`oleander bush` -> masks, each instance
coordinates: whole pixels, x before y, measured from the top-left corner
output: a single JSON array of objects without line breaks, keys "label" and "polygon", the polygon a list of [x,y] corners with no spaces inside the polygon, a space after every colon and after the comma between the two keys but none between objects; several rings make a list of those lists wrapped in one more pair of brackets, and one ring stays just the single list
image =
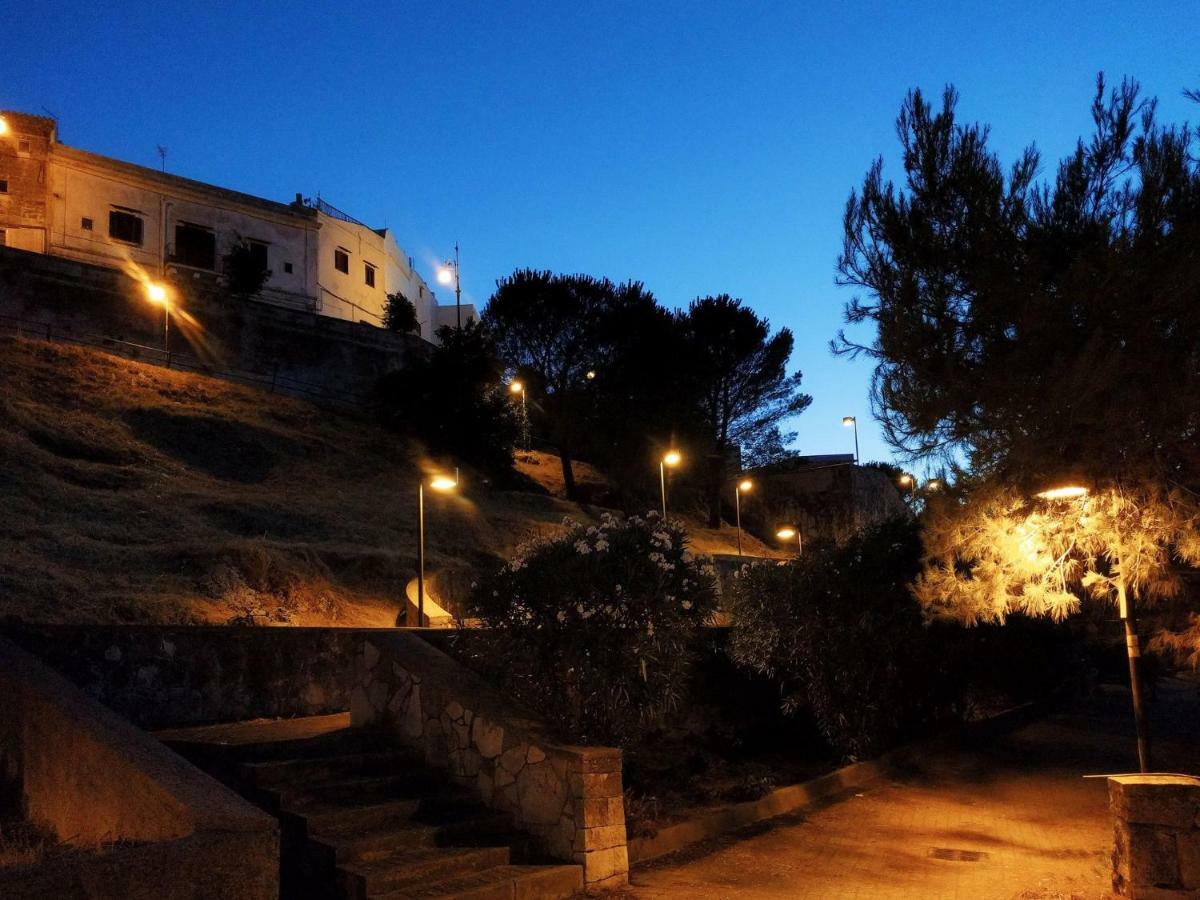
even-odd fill
[{"label": "oleander bush", "polygon": [[716,609],[714,570],[691,553],[683,527],[652,514],[621,519],[606,514],[597,526],[568,522],[565,534],[524,546],[513,560],[473,589],[471,611],[488,627],[470,640],[471,655],[531,709],[535,710],[571,741],[627,746],[661,725],[686,695],[699,629]]}]

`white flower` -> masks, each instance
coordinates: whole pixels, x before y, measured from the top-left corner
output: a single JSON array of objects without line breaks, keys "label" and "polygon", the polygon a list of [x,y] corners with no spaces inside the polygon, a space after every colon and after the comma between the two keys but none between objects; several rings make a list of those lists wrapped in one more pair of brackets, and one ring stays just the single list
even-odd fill
[{"label": "white flower", "polygon": [[621,593],[623,589],[621,585],[617,584],[616,586],[615,584],[615,592],[619,594]]},{"label": "white flower", "polygon": [[591,547],[586,541],[581,539],[575,542],[574,547],[577,552],[582,555],[585,555],[591,552]]},{"label": "white flower", "polygon": [[598,529],[594,526],[590,526],[585,533],[589,536],[594,536],[598,533]]},{"label": "white flower", "polygon": [[566,612],[561,610],[557,613],[556,618],[560,624],[565,623],[566,619]]},{"label": "white flower", "polygon": [[688,610],[692,609],[693,605],[692,601],[686,599],[681,602],[681,605],[684,610]]},{"label": "white flower", "polygon": [[646,631],[648,636],[653,636],[654,632],[654,626],[652,622],[647,623],[647,627]]},{"label": "white flower", "polygon": [[596,542],[595,549],[597,552],[601,552],[606,551],[609,547],[609,543],[604,539],[602,538]]}]

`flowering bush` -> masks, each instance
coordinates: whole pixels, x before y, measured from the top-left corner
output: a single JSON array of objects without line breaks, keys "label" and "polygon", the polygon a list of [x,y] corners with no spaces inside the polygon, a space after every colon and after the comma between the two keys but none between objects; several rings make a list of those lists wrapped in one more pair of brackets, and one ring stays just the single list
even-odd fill
[{"label": "flowering bush", "polygon": [[715,607],[715,582],[711,566],[701,564],[687,548],[687,535],[677,523],[662,520],[655,514],[622,520],[607,514],[594,527],[566,520],[567,533],[527,545],[499,572],[477,585],[472,595],[473,613],[492,629],[482,650],[484,661],[518,697],[554,724],[572,741],[625,745],[656,724],[674,707],[686,686],[695,630],[709,619]]}]

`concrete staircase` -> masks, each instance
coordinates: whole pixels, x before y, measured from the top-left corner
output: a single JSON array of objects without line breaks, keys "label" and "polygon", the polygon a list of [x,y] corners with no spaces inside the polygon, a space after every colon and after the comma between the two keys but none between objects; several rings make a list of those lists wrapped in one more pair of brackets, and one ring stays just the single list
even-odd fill
[{"label": "concrete staircase", "polygon": [[279,818],[281,825],[281,893],[285,900],[404,900],[411,898],[458,898],[464,900],[549,900],[569,897],[582,889],[582,867],[538,860],[527,836],[515,830],[506,816],[484,808],[470,792],[449,782],[410,750],[398,747],[384,734],[350,727],[347,714],[288,720],[270,720],[160,732],[160,739]]}]

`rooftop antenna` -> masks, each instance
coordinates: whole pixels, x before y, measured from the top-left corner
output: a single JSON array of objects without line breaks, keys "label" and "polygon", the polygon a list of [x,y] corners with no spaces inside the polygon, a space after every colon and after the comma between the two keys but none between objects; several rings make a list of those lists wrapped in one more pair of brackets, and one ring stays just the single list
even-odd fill
[{"label": "rooftop antenna", "polygon": [[161,170],[165,173],[165,165],[168,149],[160,143],[157,147],[157,152],[160,157]]}]

